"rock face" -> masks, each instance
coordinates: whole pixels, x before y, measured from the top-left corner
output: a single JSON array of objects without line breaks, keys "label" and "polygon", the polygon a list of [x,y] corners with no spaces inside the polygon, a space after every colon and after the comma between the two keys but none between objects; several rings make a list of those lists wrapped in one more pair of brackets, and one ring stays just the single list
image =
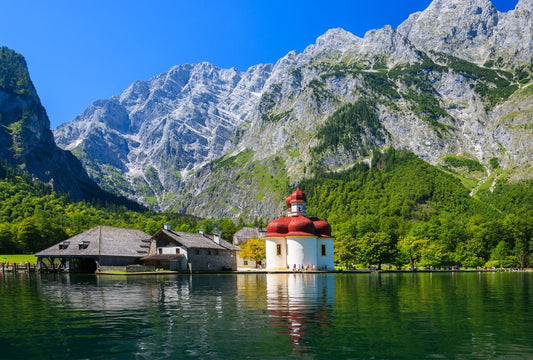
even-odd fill
[{"label": "rock face", "polygon": [[97,195],[101,191],[88,176],[79,160],[69,152],[63,150],[56,146],[50,126],[49,120],[30,78],[24,58],[12,50],[2,46],[0,50],[0,126],[0,158],[8,164],[28,172],[34,177],[52,186],[54,190],[69,194],[72,200],[88,199]]},{"label": "rock face", "polygon": [[412,14],[407,20],[398,27],[398,31],[405,36],[418,48],[425,51],[440,51],[482,65],[489,61],[507,66],[531,62],[533,49],[532,18],[533,0],[520,0],[515,9],[506,13],[499,12],[489,0],[434,0],[426,10]]},{"label": "rock face", "polygon": [[259,65],[251,68],[245,73],[232,69],[220,69],[208,63],[178,66],[148,81],[138,81],[131,85],[121,96],[95,102],[72,122],[64,124],[55,130],[56,142],[65,149],[71,150],[83,161],[91,176],[105,188],[133,197],[159,209],[165,209],[170,201],[183,185],[183,177],[191,170],[224,154],[229,145],[228,141],[257,102],[257,98],[272,69],[272,65]]},{"label": "rock face", "polygon": [[280,214],[283,197],[292,183],[319,171],[337,171],[365,159],[375,150],[387,146],[410,150],[431,164],[440,164],[448,154],[478,160],[486,169],[481,182],[492,174],[494,158],[512,179],[531,178],[532,108],[531,0],[520,0],[514,11],[499,13],[488,0],[435,0],[426,10],[412,15],[396,30],[389,26],[368,32],[363,39],[341,29],[329,30],[301,53],[291,52],[274,64],[258,65],[243,73],[233,69],[220,69],[208,63],[178,66],[148,81],[137,81],[120,96],[96,102],[74,120],[57,128],[54,133],[57,143],[80,158],[91,177],[103,187],[161,210],[170,209],[206,217],[221,216],[271,217]]}]

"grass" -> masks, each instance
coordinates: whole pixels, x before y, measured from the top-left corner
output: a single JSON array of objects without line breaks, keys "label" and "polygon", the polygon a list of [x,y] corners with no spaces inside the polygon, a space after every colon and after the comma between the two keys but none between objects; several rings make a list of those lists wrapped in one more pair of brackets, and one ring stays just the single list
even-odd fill
[{"label": "grass", "polygon": [[24,264],[28,262],[31,264],[36,264],[38,258],[33,255],[15,254],[11,254],[9,255],[0,255],[0,262],[9,262],[10,264],[17,263],[17,264],[22,262]]}]

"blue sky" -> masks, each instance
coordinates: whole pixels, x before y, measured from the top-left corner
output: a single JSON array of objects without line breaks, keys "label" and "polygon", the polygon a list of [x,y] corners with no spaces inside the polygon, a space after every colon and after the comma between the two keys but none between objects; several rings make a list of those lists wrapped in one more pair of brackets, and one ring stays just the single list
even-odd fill
[{"label": "blue sky", "polygon": [[[64,0],[4,0],[0,6],[2,17],[0,24],[0,46],[7,46],[24,55],[29,66],[30,74],[49,116],[52,128],[72,119],[96,100],[118,95],[136,80],[146,80],[179,64],[207,61],[221,68],[234,67],[243,71],[254,64],[274,62],[291,50],[300,52],[330,28],[341,27],[361,37],[369,30],[380,28],[388,24],[395,28],[413,12],[424,10],[432,0],[413,0],[405,1],[391,0],[263,1],[226,0],[216,1],[192,0],[92,0],[88,1]],[[517,0],[492,0],[500,12],[515,8]]]}]

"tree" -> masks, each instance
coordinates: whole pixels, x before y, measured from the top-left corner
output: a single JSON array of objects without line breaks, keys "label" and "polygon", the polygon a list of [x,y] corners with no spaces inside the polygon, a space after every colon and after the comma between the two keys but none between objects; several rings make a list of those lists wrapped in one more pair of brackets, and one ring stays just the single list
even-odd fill
[{"label": "tree", "polygon": [[451,263],[451,253],[447,252],[445,246],[441,244],[435,243],[431,243],[424,247],[422,251],[422,256],[419,264],[436,267],[440,267],[444,265],[447,265]]},{"label": "tree", "polygon": [[424,247],[426,247],[428,243],[428,239],[421,239],[417,237],[413,236],[407,236],[400,239],[398,243],[398,247],[400,252],[404,252],[407,256],[409,261],[410,267],[413,270],[416,264],[421,258]]},{"label": "tree", "polygon": [[350,235],[345,233],[340,234],[336,235],[335,240],[335,253],[334,251],[335,262],[349,269],[354,268],[354,264],[357,259],[357,251],[356,242],[354,238]]},{"label": "tree", "polygon": [[502,240],[497,245],[492,251],[491,254],[491,260],[495,260],[499,261],[497,266],[499,267],[503,266],[503,260],[508,256],[509,252],[508,246],[506,242]]},{"label": "tree", "polygon": [[242,259],[249,259],[258,262],[262,261],[266,256],[266,247],[265,240],[261,239],[251,238],[245,242],[240,244],[241,252],[239,255]]},{"label": "tree", "polygon": [[357,250],[357,256],[359,261],[374,264],[378,264],[378,270],[382,269],[380,264],[393,261],[396,255],[397,251],[396,243],[393,240],[391,236],[383,232],[374,233],[372,232],[367,233],[357,240],[356,244]]},{"label": "tree", "polygon": [[480,238],[470,238],[466,243],[462,243],[457,246],[456,253],[456,258],[459,263],[463,266],[468,267],[475,267],[482,266],[487,260],[482,254],[486,251]]},{"label": "tree", "polygon": [[234,222],[229,218],[223,218],[219,220],[220,229],[222,238],[231,243],[233,242],[233,236],[237,230],[237,228]]},{"label": "tree", "polygon": [[37,251],[44,249],[44,242],[42,238],[39,230],[33,218],[29,217],[24,219],[18,224],[17,235],[17,239],[23,251],[27,253]]},{"label": "tree", "polygon": [[8,254],[17,253],[18,250],[16,242],[14,240],[14,236],[9,224],[0,223],[0,253]]}]

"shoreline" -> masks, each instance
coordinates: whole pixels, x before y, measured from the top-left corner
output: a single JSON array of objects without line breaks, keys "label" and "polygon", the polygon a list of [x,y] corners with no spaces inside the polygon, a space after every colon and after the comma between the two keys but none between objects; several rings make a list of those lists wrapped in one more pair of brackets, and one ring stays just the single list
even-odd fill
[{"label": "shoreline", "polygon": [[335,270],[321,271],[317,270],[313,271],[272,270],[256,269],[245,269],[247,270],[225,271],[193,272],[163,271],[131,272],[121,272],[103,271],[93,273],[96,275],[103,275],[107,276],[114,275],[125,276],[136,275],[182,275],[229,274],[377,274],[400,273],[405,274],[409,273],[413,274],[420,273],[512,273],[516,273],[533,272],[533,269],[517,270],[510,270],[488,269],[484,270],[472,269],[450,270],[447,269],[443,270],[397,270],[368,270],[364,269],[358,270]]}]

